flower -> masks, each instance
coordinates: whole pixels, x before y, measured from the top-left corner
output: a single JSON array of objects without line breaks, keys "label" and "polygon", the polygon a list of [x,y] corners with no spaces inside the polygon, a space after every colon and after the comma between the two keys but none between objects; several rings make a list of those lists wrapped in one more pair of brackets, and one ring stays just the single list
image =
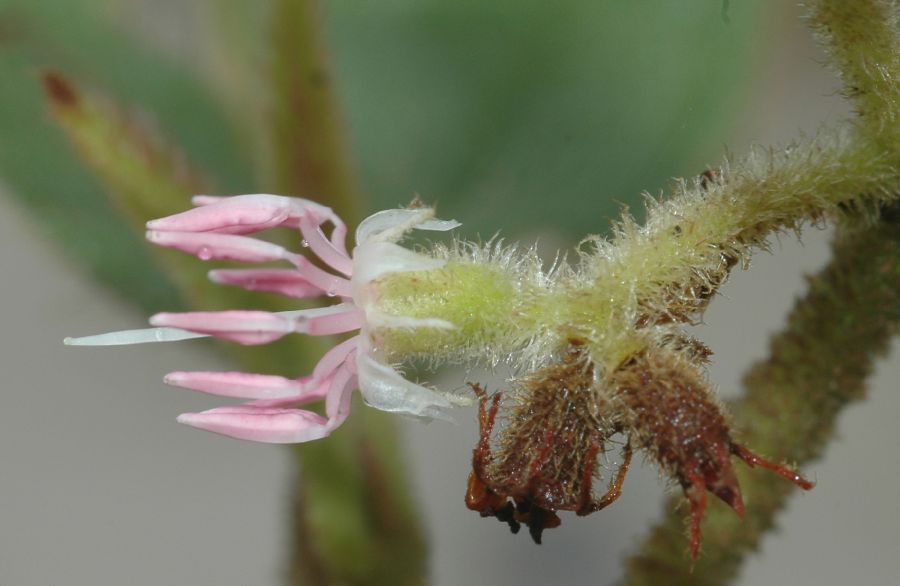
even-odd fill
[{"label": "flower", "polygon": [[[297,443],[323,438],[343,423],[349,413],[352,391],[358,388],[366,402],[375,408],[425,419],[445,418],[445,410],[462,401],[405,379],[400,372],[380,358],[379,348],[370,335],[373,328],[426,328],[453,329],[455,325],[444,319],[390,314],[379,309],[377,280],[391,273],[434,270],[447,262],[403,248],[396,242],[410,230],[448,231],[458,226],[459,222],[434,219],[433,208],[384,210],[369,217],[359,225],[352,255],[345,246],[347,227],[331,209],[306,199],[264,194],[227,197],[195,196],[193,209],[147,223],[147,239],[157,245],[176,248],[205,260],[227,260],[252,263],[288,261],[293,268],[215,269],[208,274],[213,281],[257,291],[275,292],[295,298],[331,297],[341,302],[320,308],[275,313],[243,310],[156,314],[149,321],[155,328],[117,332],[65,340],[70,345],[116,345],[211,336],[243,344],[266,344],[291,333],[334,335],[358,330],[358,334],[327,351],[310,374],[298,379],[239,372],[173,372],[164,377],[167,384],[220,396],[250,400],[245,403],[180,415],[178,422],[236,438],[271,443]],[[299,229],[303,245],[331,270],[319,268],[303,255],[246,235],[279,226]],[[296,407],[325,399],[325,416]],[[327,223],[333,225],[329,236],[321,229]]]}]

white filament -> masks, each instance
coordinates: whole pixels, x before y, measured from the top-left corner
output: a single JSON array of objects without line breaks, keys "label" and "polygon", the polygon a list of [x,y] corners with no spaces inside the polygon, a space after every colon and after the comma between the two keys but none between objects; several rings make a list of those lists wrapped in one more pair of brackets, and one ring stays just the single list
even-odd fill
[{"label": "white filament", "polygon": [[140,344],[154,342],[167,342],[206,337],[207,335],[176,328],[166,327],[126,330],[81,337],[66,337],[63,344],[73,346],[106,346]]}]

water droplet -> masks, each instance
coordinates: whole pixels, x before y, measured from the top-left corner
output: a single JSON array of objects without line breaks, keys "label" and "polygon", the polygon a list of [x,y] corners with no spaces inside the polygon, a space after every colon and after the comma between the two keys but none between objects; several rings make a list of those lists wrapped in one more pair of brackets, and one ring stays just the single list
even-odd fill
[{"label": "water droplet", "polygon": [[325,294],[329,297],[335,297],[338,291],[340,283],[337,279],[330,282]]},{"label": "water droplet", "polygon": [[308,248],[310,245],[308,241],[309,240],[303,239],[301,241],[301,247],[306,248]]},{"label": "water droplet", "polygon": [[202,246],[197,253],[198,258],[202,260],[207,261],[211,259],[213,255],[209,247],[205,246]]}]

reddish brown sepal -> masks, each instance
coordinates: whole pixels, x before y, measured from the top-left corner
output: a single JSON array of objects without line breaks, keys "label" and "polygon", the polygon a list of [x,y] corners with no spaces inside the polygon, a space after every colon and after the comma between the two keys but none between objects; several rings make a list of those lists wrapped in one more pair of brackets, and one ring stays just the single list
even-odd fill
[{"label": "reddish brown sepal", "polygon": [[649,455],[681,485],[690,504],[690,553],[695,560],[698,556],[701,539],[701,526],[707,507],[707,490],[724,501],[740,516],[744,515],[744,503],[731,460],[732,453],[750,465],[769,469],[807,490],[813,485],[794,471],[766,460],[733,441],[728,423],[721,406],[715,401],[705,375],[698,365],[676,354],[660,349],[653,353],[640,353],[620,368],[613,377],[617,395],[622,401],[622,428],[634,443]]},{"label": "reddish brown sepal", "polygon": [[751,467],[758,466],[770,470],[792,482],[800,488],[804,490],[810,490],[816,486],[814,482],[810,481],[791,468],[773,462],[765,459],[739,444],[732,444],[732,452]]},{"label": "reddish brown sepal", "polygon": [[576,347],[559,362],[549,365],[521,381],[521,391],[504,428],[499,435],[497,453],[492,452],[491,439],[501,396],[496,393],[491,400],[479,385],[471,385],[480,400],[479,415],[480,439],[473,453],[473,471],[469,478],[466,505],[484,516],[494,516],[510,525],[512,531],[517,533],[519,524],[526,525],[533,540],[540,544],[543,530],[559,526],[561,522],[556,511],[567,510],[586,515],[606,507],[618,498],[631,456],[630,446],[625,448],[624,461],[606,493],[600,499],[594,496],[592,488],[597,469],[597,461],[605,442],[614,432],[601,418],[591,370]]}]

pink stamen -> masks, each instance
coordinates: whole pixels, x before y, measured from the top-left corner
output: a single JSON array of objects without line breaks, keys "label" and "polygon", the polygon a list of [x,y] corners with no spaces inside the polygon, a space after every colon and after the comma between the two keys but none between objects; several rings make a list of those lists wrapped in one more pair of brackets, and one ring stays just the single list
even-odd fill
[{"label": "pink stamen", "polygon": [[149,231],[146,235],[147,240],[158,245],[175,248],[196,256],[202,260],[232,260],[242,262],[269,262],[287,259],[291,260],[295,255],[282,247],[265,241],[236,235],[205,232],[183,232]]},{"label": "pink stamen", "polygon": [[198,413],[185,413],[178,417],[177,422],[239,439],[270,443],[297,443],[319,439],[327,436],[333,429],[325,418],[315,413],[303,410],[259,407],[243,405],[221,407]]},{"label": "pink stamen", "polygon": [[[312,376],[304,377],[300,379],[306,388],[303,392],[295,396],[272,399],[263,399],[251,401],[245,404],[248,405],[262,407],[292,407],[301,405],[320,400],[325,398],[330,387],[334,375],[320,381],[314,381]],[[313,384],[315,382],[315,386],[309,386]]]},{"label": "pink stamen", "polygon": [[174,327],[206,334],[247,345],[267,344],[294,331],[293,319],[262,311],[232,311],[171,313],[161,313],[150,317],[150,324],[157,326]]},{"label": "pink stamen", "polygon": [[189,232],[202,232],[213,231],[221,233],[243,234],[257,232],[284,224],[291,215],[292,210],[288,198],[277,196],[260,197],[252,195],[212,200],[206,195],[204,200],[209,204],[166,217],[150,221],[146,226],[151,230]]},{"label": "pink stamen", "polygon": [[317,336],[329,335],[343,333],[360,329],[364,324],[365,321],[364,314],[359,310],[355,308],[344,312],[327,315],[311,317],[298,317],[296,323],[296,331],[307,334]]},{"label": "pink stamen", "polygon": [[348,356],[359,345],[360,336],[357,335],[335,346],[325,353],[314,368],[312,376],[317,380],[321,380],[332,375],[341,365],[348,361]]},{"label": "pink stamen", "polygon": [[213,282],[237,286],[253,291],[260,291],[277,293],[295,298],[314,298],[327,292],[310,282],[296,269],[263,268],[265,269],[215,269],[209,272],[208,276]]},{"label": "pink stamen", "polygon": [[320,227],[320,223],[317,218],[310,215],[300,218],[300,230],[306,243],[313,252],[324,262],[336,270],[348,276],[352,275],[352,261],[346,253],[338,250],[334,244],[326,238]]},{"label": "pink stamen", "polygon": [[330,431],[341,425],[349,415],[351,406],[352,391],[357,385],[357,378],[350,369],[345,366],[337,370],[328,390],[326,398],[326,413],[328,417],[327,427]]},{"label": "pink stamen", "polygon": [[338,218],[334,217],[329,219],[334,226],[330,237],[330,241],[339,252],[339,253],[348,258],[350,258],[346,245],[346,237],[348,230],[346,225],[344,225]]},{"label": "pink stamen", "polygon": [[298,272],[309,282],[322,289],[329,296],[352,297],[351,284],[349,280],[329,273],[312,264],[309,260],[300,255],[292,255],[289,260],[295,265]]},{"label": "pink stamen", "polygon": [[302,381],[278,376],[246,373],[242,372],[201,372],[173,372],[166,375],[164,380],[166,384],[219,396],[235,398],[264,400],[298,396],[306,389]]},{"label": "pink stamen", "polygon": [[195,206],[211,208],[207,210],[191,210],[152,222],[147,227],[153,229],[179,231],[214,231],[220,233],[235,233],[242,234],[261,231],[276,226],[298,228],[300,219],[305,216],[312,214],[332,223],[336,230],[332,234],[332,243],[346,255],[346,249],[342,242],[348,230],[338,216],[329,208],[306,199],[266,194],[248,194],[248,195],[225,197],[202,195],[196,195],[191,199]]},{"label": "pink stamen", "polygon": [[155,326],[172,327],[206,334],[248,345],[265,344],[278,339],[289,333],[302,333],[312,335],[331,335],[360,329],[365,319],[361,311],[351,304],[347,303],[322,308],[285,312],[278,314],[262,311],[231,310],[215,312],[161,313],[150,317],[150,323]]}]

